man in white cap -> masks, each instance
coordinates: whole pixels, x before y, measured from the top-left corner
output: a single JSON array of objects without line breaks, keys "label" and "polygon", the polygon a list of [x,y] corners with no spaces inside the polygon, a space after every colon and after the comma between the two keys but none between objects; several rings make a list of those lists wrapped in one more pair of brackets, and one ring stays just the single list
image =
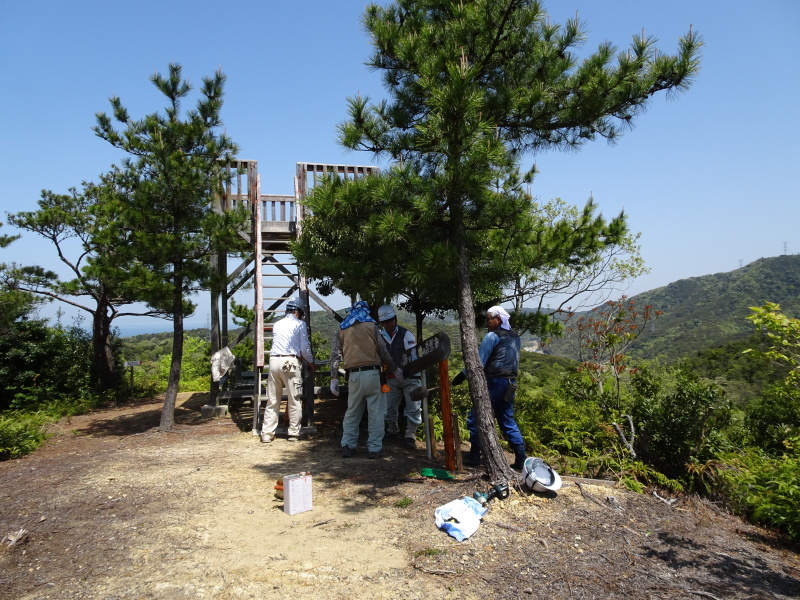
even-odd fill
[{"label": "man in white cap", "polygon": [[285,317],[276,322],[273,327],[273,339],[269,362],[268,401],[264,413],[264,419],[261,432],[261,441],[269,444],[275,437],[284,386],[287,390],[289,421],[287,434],[289,441],[295,441],[299,439],[302,415],[302,361],[305,360],[312,372],[316,370],[306,323],[302,319],[304,315],[304,309],[299,299],[293,298],[286,304]]},{"label": "man in white cap", "polygon": [[[524,441],[513,415],[513,404],[515,393],[521,346],[520,336],[511,329],[508,312],[500,306],[493,306],[486,311],[486,319],[488,331],[479,348],[479,353],[487,381],[490,399],[494,414],[500,428],[515,453],[515,461],[511,467],[522,470],[526,457]],[[481,464],[481,451],[474,411],[470,410],[467,419],[467,426],[470,432],[471,448],[465,459],[465,464],[476,466]],[[452,385],[458,385],[466,379],[466,373],[462,371],[453,380]]]},{"label": "man in white cap", "polygon": [[[389,373],[387,377],[387,383],[389,390],[386,395],[386,432],[391,435],[397,435],[400,431],[398,425],[398,416],[401,399],[405,398],[405,407],[404,414],[406,418],[404,442],[404,446],[409,449],[416,449],[416,435],[417,429],[422,423],[421,400],[415,400],[413,392],[421,387],[421,378],[419,374],[407,377],[402,383],[397,380],[393,374]],[[382,334],[387,343],[395,364],[401,364],[404,353],[416,347],[416,339],[412,332],[405,328],[398,325],[396,312],[391,305],[383,305],[378,310],[378,318],[382,327]],[[417,357],[413,354],[412,360]]]}]

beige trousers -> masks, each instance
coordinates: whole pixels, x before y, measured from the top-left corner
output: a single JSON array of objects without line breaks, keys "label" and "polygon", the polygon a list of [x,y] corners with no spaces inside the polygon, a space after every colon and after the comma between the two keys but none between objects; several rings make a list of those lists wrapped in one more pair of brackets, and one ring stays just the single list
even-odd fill
[{"label": "beige trousers", "polygon": [[284,390],[286,387],[288,400],[289,417],[288,436],[297,436],[300,432],[302,416],[302,370],[300,360],[294,357],[270,357],[269,365],[268,398],[264,413],[264,419],[262,429],[262,436],[268,435],[274,439],[279,417],[280,405]]}]

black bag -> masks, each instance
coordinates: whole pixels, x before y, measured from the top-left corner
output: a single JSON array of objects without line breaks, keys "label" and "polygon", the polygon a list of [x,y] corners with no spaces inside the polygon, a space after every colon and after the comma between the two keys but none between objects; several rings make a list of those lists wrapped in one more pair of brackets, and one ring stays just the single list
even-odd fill
[{"label": "black bag", "polygon": [[509,403],[513,402],[518,387],[516,381],[510,380],[509,378],[509,383],[503,399],[505,402]]}]

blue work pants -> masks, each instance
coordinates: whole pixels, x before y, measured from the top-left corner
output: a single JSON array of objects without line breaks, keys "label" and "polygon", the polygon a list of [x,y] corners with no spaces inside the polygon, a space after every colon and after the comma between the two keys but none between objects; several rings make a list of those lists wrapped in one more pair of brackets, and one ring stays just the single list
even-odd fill
[{"label": "blue work pants", "polygon": [[[513,396],[508,402],[505,398],[509,383],[509,378],[487,378],[488,390],[494,416],[503,434],[512,448],[525,444],[513,413]],[[477,424],[474,412],[471,408],[467,418],[467,427],[470,432],[471,453],[476,455],[480,454],[480,444],[478,436]]]}]

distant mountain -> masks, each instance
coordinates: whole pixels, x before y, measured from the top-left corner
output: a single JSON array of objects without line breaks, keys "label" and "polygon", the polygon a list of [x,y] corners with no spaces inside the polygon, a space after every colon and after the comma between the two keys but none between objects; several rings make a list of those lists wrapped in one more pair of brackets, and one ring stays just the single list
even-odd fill
[{"label": "distant mountain", "polygon": [[[629,350],[631,356],[648,359],[660,356],[670,360],[691,356],[702,350],[745,339],[754,333],[754,327],[747,318],[751,313],[749,307],[762,305],[766,302],[777,302],[786,314],[796,317],[800,316],[800,255],[786,255],[761,259],[733,271],[680,280],[665,286],[632,297],[638,307],[649,305],[663,313]],[[450,338],[453,351],[460,351],[460,338],[458,322],[453,314],[444,319],[429,318],[424,321],[425,337],[439,331],[445,331]],[[312,329],[329,341],[337,328],[337,322],[323,311],[312,311],[311,319]],[[157,352],[168,346],[172,333],[156,333],[125,338],[126,346],[149,340],[150,352]],[[556,340],[547,348],[553,355],[573,358],[563,341]],[[415,332],[414,316],[404,311],[398,311],[399,323]],[[208,329],[187,330],[187,335],[208,339]]]},{"label": "distant mountain", "polygon": [[[423,324],[423,340],[438,332],[445,332],[451,340],[451,347],[453,351],[460,349],[460,337],[458,319],[453,315],[448,315],[443,318],[427,317]],[[338,323],[324,311],[311,311],[311,330],[321,334],[329,342],[338,328]],[[416,322],[413,314],[397,308],[398,323],[412,332],[416,337]],[[345,310],[338,311],[341,316],[345,316]]]},{"label": "distant mountain", "polygon": [[642,358],[664,357],[671,360],[690,355],[704,349],[747,338],[754,332],[754,327],[747,318],[752,312],[749,307],[762,305],[767,302],[778,302],[786,315],[800,316],[800,255],[785,255],[760,259],[733,271],[680,280],[665,286],[632,297],[638,307],[650,305],[656,310],[664,312],[631,348],[630,355]]}]

